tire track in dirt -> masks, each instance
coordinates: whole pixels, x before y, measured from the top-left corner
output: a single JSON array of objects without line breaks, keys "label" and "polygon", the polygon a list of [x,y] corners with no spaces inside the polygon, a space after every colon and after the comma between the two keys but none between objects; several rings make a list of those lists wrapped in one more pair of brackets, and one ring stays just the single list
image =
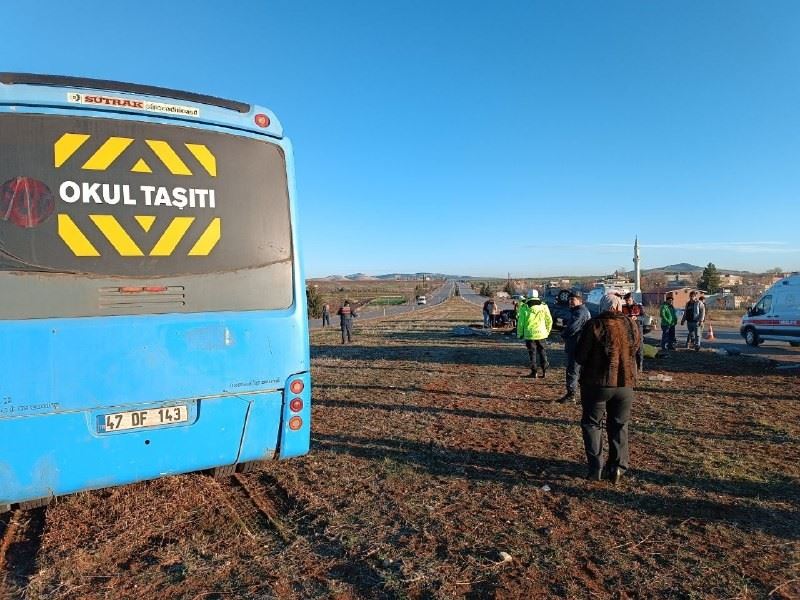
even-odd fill
[{"label": "tire track in dirt", "polygon": [[0,520],[0,599],[22,598],[29,579],[35,572],[38,553],[42,543],[42,536],[44,531],[46,518],[46,506],[30,510],[16,509]]},{"label": "tire track in dirt", "polygon": [[[300,542],[320,564],[331,564],[328,576],[350,587],[361,597],[395,600],[397,595],[381,588],[385,578],[370,561],[351,556],[340,541],[326,532],[327,522],[325,515],[313,509],[305,502],[293,496],[274,478],[263,472],[248,475],[232,475],[229,486],[220,482],[219,490],[235,519],[239,520],[251,538],[262,542],[265,535],[272,538],[276,551],[284,550]],[[299,517],[288,521],[280,515],[295,515]],[[336,590],[327,586],[329,595],[336,595]]]}]

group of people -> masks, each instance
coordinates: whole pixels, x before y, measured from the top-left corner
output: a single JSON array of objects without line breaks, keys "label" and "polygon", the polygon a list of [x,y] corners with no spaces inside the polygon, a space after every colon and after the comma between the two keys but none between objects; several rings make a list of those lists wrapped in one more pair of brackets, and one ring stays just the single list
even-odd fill
[{"label": "group of people", "polygon": [[[344,304],[339,308],[336,314],[340,317],[340,323],[342,343],[343,344],[352,342],[352,329],[353,319],[358,317],[357,311],[351,304],[349,300],[345,300]],[[330,327],[330,304],[324,303],[322,309],[322,328]]]},{"label": "group of people", "polygon": [[[570,316],[565,319],[562,333],[567,361],[566,370],[566,394],[557,402],[568,403],[576,401],[579,387],[582,410],[581,427],[588,468],[587,477],[592,480],[608,479],[616,485],[629,466],[628,429],[637,377],[643,370],[643,331],[646,313],[629,292],[623,296],[613,293],[606,294],[600,301],[597,317],[592,318],[579,291],[569,293]],[[531,377],[537,377],[537,366],[542,370],[540,377],[544,377],[548,365],[547,354],[542,342],[549,336],[552,323],[548,307],[540,301],[535,291],[530,298],[519,305],[517,335],[525,341],[531,364]],[[698,292],[692,291],[680,322],[687,325],[686,347],[700,348],[706,313],[704,299]],[[667,295],[660,309],[663,349],[674,349],[677,319],[673,295]],[[603,414],[609,449],[607,459],[603,462]]]},{"label": "group of people", "polygon": [[[643,365],[642,343],[644,310],[629,293],[622,297],[616,294],[607,294],[600,302],[598,315],[592,318],[580,292],[572,291],[568,298],[570,314],[565,320],[562,332],[567,360],[566,377],[566,394],[557,401],[563,403],[575,402],[579,388],[582,408],[581,427],[588,467],[587,477],[592,480],[607,479],[617,484],[629,466],[628,429],[637,375],[641,372]],[[524,340],[529,354],[531,370],[529,377],[545,377],[549,363],[544,342],[549,336],[553,322],[548,306],[540,300],[534,289],[529,298],[521,302],[518,308],[517,335]],[[603,463],[603,414],[609,447],[607,460]]]},{"label": "group of people", "polygon": [[[685,306],[680,325],[687,324],[687,337],[685,346],[687,349],[692,347],[697,351],[701,350],[702,337],[706,316],[705,298],[698,291],[691,291],[689,299]],[[665,299],[660,308],[660,319],[662,332],[661,347],[662,351],[675,350],[677,345],[675,329],[678,321],[675,307],[673,294],[667,294]]]}]

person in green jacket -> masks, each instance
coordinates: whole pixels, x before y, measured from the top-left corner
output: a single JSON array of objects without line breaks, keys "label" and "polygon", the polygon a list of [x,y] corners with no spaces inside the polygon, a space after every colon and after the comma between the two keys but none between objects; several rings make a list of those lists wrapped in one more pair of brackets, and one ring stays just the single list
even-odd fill
[{"label": "person in green jacket", "polygon": [[662,331],[661,350],[675,350],[676,344],[676,338],[675,329],[677,322],[677,316],[673,304],[673,296],[669,293],[665,299],[660,308],[661,327]]},{"label": "person in green jacket", "polygon": [[519,338],[524,339],[530,358],[531,372],[528,377],[537,378],[537,362],[542,371],[541,378],[545,377],[549,363],[543,341],[549,337],[553,322],[548,306],[539,299],[537,290],[532,290],[531,298],[521,304],[517,324],[517,334]]}]

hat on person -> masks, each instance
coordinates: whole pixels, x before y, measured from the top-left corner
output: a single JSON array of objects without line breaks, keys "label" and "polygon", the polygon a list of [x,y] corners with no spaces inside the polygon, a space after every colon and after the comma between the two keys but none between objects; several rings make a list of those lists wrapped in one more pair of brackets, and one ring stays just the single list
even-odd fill
[{"label": "hat on person", "polygon": [[583,295],[581,291],[577,290],[573,291],[571,291],[568,296],[568,298],[574,298],[583,299]]},{"label": "hat on person", "polygon": [[599,303],[599,309],[600,313],[609,311],[620,312],[622,311],[622,299],[616,294],[610,293],[603,296]]},{"label": "hat on person", "polygon": [[539,297],[538,291],[534,289],[530,291],[530,299],[535,299]]}]

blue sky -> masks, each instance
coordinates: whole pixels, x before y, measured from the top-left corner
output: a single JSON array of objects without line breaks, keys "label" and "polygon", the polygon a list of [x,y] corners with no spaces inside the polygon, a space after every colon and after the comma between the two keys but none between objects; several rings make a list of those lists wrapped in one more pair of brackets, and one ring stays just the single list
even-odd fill
[{"label": "blue sky", "polygon": [[30,0],[5,6],[1,70],[95,77],[170,87],[262,104],[274,110],[294,142],[302,245],[308,275],[429,271],[477,275],[601,274],[630,264],[633,237],[640,235],[644,268],[679,262],[755,270],[773,267],[800,271],[800,3],[793,1],[580,2],[376,1],[247,1],[227,3],[141,0],[135,3],[87,1],[79,4]]}]

